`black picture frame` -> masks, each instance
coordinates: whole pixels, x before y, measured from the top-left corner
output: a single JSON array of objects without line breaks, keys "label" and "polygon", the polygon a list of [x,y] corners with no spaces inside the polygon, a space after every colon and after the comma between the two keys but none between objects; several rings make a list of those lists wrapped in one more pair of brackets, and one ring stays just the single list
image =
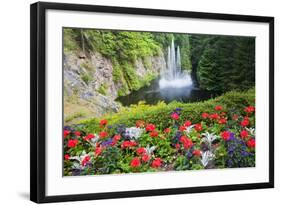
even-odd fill
[{"label": "black picture frame", "polygon": [[[138,8],[117,7],[90,5],[75,4],[55,3],[39,2],[31,5],[30,10],[30,63],[30,74],[31,78],[30,85],[30,120],[30,160],[31,164],[30,169],[30,200],[39,203],[84,200],[91,200],[115,198],[148,196],[192,193],[205,192],[212,192],[238,190],[253,189],[270,188],[274,188],[274,17],[223,14],[166,10],[162,10]],[[49,9],[56,10],[113,13],[117,13],[135,15],[144,15],[174,17],[201,19],[208,19],[236,21],[260,22],[269,24],[269,108],[269,182],[229,185],[209,186],[186,188],[177,188],[150,190],[100,193],[79,194],[71,195],[47,196],[45,191],[46,179],[45,181],[46,174],[45,155],[46,147],[46,130],[45,126],[46,108],[46,94],[45,90],[46,86],[46,82],[45,78],[46,70],[45,65],[46,61],[45,57],[46,19],[46,11]]]}]

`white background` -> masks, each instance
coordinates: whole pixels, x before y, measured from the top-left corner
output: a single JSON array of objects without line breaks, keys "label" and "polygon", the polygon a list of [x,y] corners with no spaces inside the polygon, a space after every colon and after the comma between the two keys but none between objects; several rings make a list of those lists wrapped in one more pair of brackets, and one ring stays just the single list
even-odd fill
[{"label": "white background", "polygon": [[[0,15],[1,30],[0,33],[0,54],[1,58],[0,92],[1,96],[0,101],[0,125],[1,131],[0,166],[0,204],[31,204],[28,200],[29,186],[29,4],[34,1],[11,0],[1,2]],[[89,1],[84,0],[83,3],[152,8],[196,11],[211,12],[244,14],[261,15],[268,15],[276,17],[275,47],[276,51],[275,71],[276,81],[275,89],[280,91],[281,83],[277,81],[281,74],[278,68],[281,62],[277,57],[280,52],[281,18],[281,14],[279,10],[278,1],[240,0],[231,1],[217,0],[196,0],[191,1],[185,0],[182,1],[178,0],[169,1],[135,0],[103,0]],[[69,204],[138,204],[173,204],[193,203],[200,204],[225,204],[268,203],[279,199],[281,190],[280,183],[280,175],[281,167],[280,160],[281,150],[276,149],[275,155],[276,173],[276,189],[243,191],[212,193],[185,195],[121,199],[81,202],[73,202]],[[279,116],[280,112],[281,97],[276,91],[275,126],[281,123]],[[280,144],[280,139],[276,130],[275,147],[278,148]],[[61,2],[71,2],[81,3],[81,1],[68,1]]]},{"label": "white background", "polygon": [[[120,191],[141,190],[167,188],[186,187],[247,183],[262,182],[269,181],[268,176],[268,124],[264,124],[268,119],[268,81],[269,69],[268,49],[269,29],[268,24],[243,22],[236,22],[208,20],[199,20],[178,18],[143,16],[132,16],[121,14],[116,15],[112,14],[102,14],[85,12],[55,11],[49,10],[47,13],[46,39],[47,45],[46,57],[47,83],[47,111],[46,142],[47,146],[46,179],[46,192],[47,196],[60,195]],[[73,27],[123,29],[130,30],[142,29],[146,31],[164,31],[168,32],[220,34],[228,35],[255,36],[256,58],[256,122],[257,132],[256,139],[257,143],[256,152],[256,164],[255,168],[216,170],[210,170],[154,173],[100,176],[61,177],[62,161],[59,157],[63,151],[63,147],[61,143],[62,111],[62,103],[57,100],[62,98],[62,77],[61,66],[62,58],[62,27]]]}]

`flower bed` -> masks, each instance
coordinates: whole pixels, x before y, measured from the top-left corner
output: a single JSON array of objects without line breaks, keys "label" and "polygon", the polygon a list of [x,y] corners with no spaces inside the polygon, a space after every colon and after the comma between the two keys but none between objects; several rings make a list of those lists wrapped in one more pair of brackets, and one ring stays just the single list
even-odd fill
[{"label": "flower bed", "polygon": [[255,167],[255,107],[247,101],[242,101],[248,104],[238,104],[236,107],[230,106],[225,103],[213,105],[208,111],[199,113],[200,109],[196,110],[195,114],[187,114],[183,108],[179,107],[172,110],[160,119],[167,119],[162,123],[156,124],[153,118],[149,119],[139,118],[134,120],[132,126],[132,120],[127,124],[115,123],[114,118],[100,119],[98,126],[94,126],[90,132],[89,126],[77,125],[64,127],[64,175],[68,176],[75,175],[88,175],[122,173],[180,170],[191,170],[220,168],[251,167]]}]

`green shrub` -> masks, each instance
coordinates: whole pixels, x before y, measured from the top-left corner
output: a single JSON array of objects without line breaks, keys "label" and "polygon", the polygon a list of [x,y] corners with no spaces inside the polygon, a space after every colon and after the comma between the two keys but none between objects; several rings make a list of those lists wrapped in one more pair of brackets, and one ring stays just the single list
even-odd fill
[{"label": "green shrub", "polygon": [[[118,113],[114,114],[109,114],[102,117],[108,120],[110,124],[124,124],[128,126],[134,126],[137,120],[143,120],[147,122],[156,124],[160,129],[164,129],[171,123],[172,119],[166,117],[177,108],[182,108],[181,117],[178,123],[182,123],[188,119],[195,123],[200,122],[202,113],[207,112],[212,113],[216,105],[222,105],[224,109],[230,113],[237,114],[242,113],[245,106],[255,104],[255,92],[253,88],[249,90],[244,92],[240,92],[232,91],[225,94],[219,97],[202,102],[192,103],[188,103],[174,102],[167,104],[163,102],[160,102],[156,105],[148,105],[142,102],[137,105],[132,105],[129,107],[123,107]],[[87,129],[91,131],[96,130],[99,126],[99,119],[90,119],[82,122]]]}]

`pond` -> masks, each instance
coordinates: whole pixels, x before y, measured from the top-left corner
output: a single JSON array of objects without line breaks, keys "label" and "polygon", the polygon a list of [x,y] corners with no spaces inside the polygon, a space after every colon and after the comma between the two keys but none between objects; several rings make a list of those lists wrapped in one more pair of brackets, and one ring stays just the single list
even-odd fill
[{"label": "pond", "polygon": [[169,87],[161,88],[160,90],[159,81],[161,79],[156,79],[152,81],[151,81],[150,85],[142,88],[136,91],[131,92],[129,95],[119,97],[115,100],[121,102],[123,106],[128,106],[132,104],[138,104],[139,101],[144,101],[148,104],[156,104],[160,101],[163,101],[167,103],[174,101],[183,102],[185,103],[190,102],[194,102],[203,101],[212,98],[216,96],[214,93],[206,91],[200,89],[194,84],[176,88],[174,87]]}]

